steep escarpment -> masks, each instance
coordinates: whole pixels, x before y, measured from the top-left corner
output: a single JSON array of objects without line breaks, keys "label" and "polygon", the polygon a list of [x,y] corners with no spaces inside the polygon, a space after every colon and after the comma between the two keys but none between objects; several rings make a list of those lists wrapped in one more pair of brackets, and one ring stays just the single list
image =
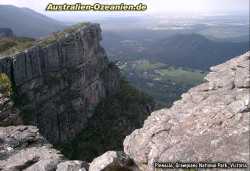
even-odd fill
[{"label": "steep escarpment", "polygon": [[[119,71],[116,66],[108,62],[104,51],[99,42],[101,38],[99,25],[88,23],[75,31],[64,34],[56,34],[54,38],[36,45],[23,52],[10,56],[0,58],[0,72],[7,75],[0,75],[0,127],[0,143],[0,170],[6,171],[33,170],[44,171],[55,170],[59,171],[70,170],[110,171],[136,171],[140,170],[145,171],[154,170],[153,165],[155,161],[161,162],[182,161],[186,162],[209,161],[237,161],[249,163],[249,123],[250,109],[249,104],[250,76],[249,72],[250,52],[210,69],[213,71],[206,76],[207,82],[191,89],[183,95],[181,100],[174,103],[170,109],[163,109],[152,113],[144,123],[142,128],[134,131],[131,135],[127,136],[124,142],[124,150],[126,154],[122,152],[109,151],[93,160],[90,164],[82,161],[67,161],[59,151],[54,149],[46,139],[53,143],[67,142],[72,139],[74,140],[67,145],[74,147],[73,153],[81,152],[80,158],[89,158],[88,153],[91,152],[90,158],[106,150],[111,150],[121,138],[137,127],[152,109],[150,100],[125,84],[125,88],[120,79]],[[36,126],[14,126],[28,123]],[[11,99],[9,91],[13,91],[14,95]],[[8,80],[12,85],[11,90],[8,84]],[[13,98],[16,106],[12,103]],[[38,131],[38,127],[42,135]]]},{"label": "steep escarpment", "polygon": [[59,145],[58,149],[62,150],[63,154],[68,158],[89,161],[89,162],[99,155],[101,155],[107,151],[113,150],[120,151],[124,148],[122,146],[124,138],[134,130],[142,126],[144,121],[149,115],[152,112],[154,105],[152,98],[134,88],[126,81],[122,80],[120,83],[120,88],[117,93],[111,96],[107,97],[100,102],[95,109],[93,117],[87,122],[87,127],[80,132],[73,140],[62,145]]},{"label": "steep escarpment", "polygon": [[11,81],[15,94],[15,101],[21,111],[22,117],[27,124],[37,125],[43,135],[51,142],[55,143],[64,142],[71,139],[81,131],[85,127],[88,120],[92,117],[95,106],[105,97],[117,92],[120,80],[119,71],[116,67],[110,65],[104,50],[100,45],[101,35],[101,30],[98,24],[86,24],[78,29],[69,33],[57,39],[40,44],[35,45],[23,52],[11,56],[1,57],[0,64],[0,72],[7,74]]},{"label": "steep escarpment", "polygon": [[[34,126],[23,126],[22,119],[20,116],[20,111],[15,107],[6,90],[8,88],[7,84],[3,84],[4,80],[2,77],[0,87],[0,166],[0,170],[5,171],[18,171],[22,170],[29,171],[80,171],[78,170],[87,171],[99,171],[103,169],[110,170],[132,170],[136,167],[131,159],[121,151],[116,152],[112,151],[107,152],[103,155],[97,158],[90,164],[82,160],[87,159],[89,161],[108,150],[114,149],[117,150],[121,149],[122,141],[125,136],[139,125],[150,111],[146,111],[142,112],[143,106],[139,107],[136,105],[145,105],[150,101],[144,97],[143,93],[137,92],[137,90],[131,87],[129,87],[132,91],[127,89],[129,85],[126,82],[126,88],[123,82],[121,85],[122,87],[117,94],[108,97],[98,104],[97,109],[92,118],[89,122],[87,128],[82,130],[82,132],[71,142],[64,145],[63,152],[65,157],[48,142],[39,132],[38,128]],[[71,151],[64,151],[68,148],[73,149],[73,152],[78,154],[78,156],[70,156]],[[124,103],[128,108],[121,112],[123,104],[119,103]],[[139,116],[133,114],[134,108],[141,115]],[[66,157],[81,159],[81,160],[70,160]],[[146,110],[150,110],[150,106],[144,109]],[[126,95],[129,91],[131,95]],[[107,102],[111,102],[107,106]],[[128,107],[131,105],[135,107]],[[136,98],[133,96],[139,96]]]},{"label": "steep escarpment", "polygon": [[[154,170],[153,165],[154,161],[163,162],[217,162],[244,162],[249,164],[249,119],[250,114],[249,99],[250,80],[249,72],[250,52],[222,64],[211,68],[212,71],[206,76],[207,82],[191,89],[187,93],[183,94],[182,99],[178,101],[170,108],[153,112],[144,123],[143,128],[134,131],[131,135],[127,136],[124,142],[124,150],[126,154],[122,152],[109,151],[96,158],[89,164],[82,161],[68,161],[43,138],[39,133],[37,128],[32,126],[18,126],[0,127],[0,169],[5,171],[28,170],[37,170],[42,171],[55,170],[60,171],[67,170],[78,171],[79,169],[93,171],[147,171]],[[246,168],[242,170],[250,170]]]},{"label": "steep escarpment", "polygon": [[[6,157],[2,159],[0,170],[16,170],[33,169],[37,167],[42,170],[53,170],[60,168],[67,170],[66,168],[82,169],[82,162],[78,161],[67,161],[66,163],[57,165],[66,159],[62,157],[54,156],[54,153],[60,153],[48,143],[54,144],[68,159],[73,159],[90,161],[97,156],[109,150],[122,150],[122,142],[126,135],[130,133],[135,129],[142,126],[143,122],[153,109],[154,103],[152,99],[148,96],[129,85],[130,84],[120,77],[119,70],[116,65],[108,61],[104,49],[100,46],[101,32],[99,25],[95,24],[81,23],[66,29],[62,32],[57,32],[41,40],[14,37],[9,39],[1,39],[2,45],[0,63],[0,132],[0,153]],[[119,157],[122,152],[117,153],[115,151],[111,156]],[[9,141],[7,136],[17,135],[18,136]],[[19,160],[16,156],[24,155],[24,159]],[[34,126],[32,127],[19,125],[33,125]],[[39,143],[36,137],[39,133]],[[26,135],[29,139],[26,142]],[[47,152],[52,154],[47,156]]]},{"label": "steep escarpment", "polygon": [[[135,130],[131,135],[127,136],[124,142],[124,152],[128,155],[135,161],[137,166],[143,171],[154,170],[153,166],[154,162],[209,162],[217,162],[221,161],[228,162],[244,162],[249,164],[249,136],[250,132],[249,128],[250,106],[250,72],[249,68],[250,62],[250,51],[225,63],[211,68],[211,72],[206,77],[207,82],[191,89],[186,93],[182,95],[182,99],[174,103],[172,107],[168,109],[163,109],[152,113],[150,117],[144,122],[144,126],[140,129]],[[247,170],[250,168],[246,168],[242,170]]]}]

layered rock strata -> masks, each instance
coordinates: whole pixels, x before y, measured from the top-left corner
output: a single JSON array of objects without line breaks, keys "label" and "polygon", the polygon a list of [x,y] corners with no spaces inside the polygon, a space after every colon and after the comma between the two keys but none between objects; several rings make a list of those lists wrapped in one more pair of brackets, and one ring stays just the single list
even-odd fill
[{"label": "layered rock strata", "polygon": [[17,97],[16,101],[19,106],[25,120],[30,124],[37,125],[41,132],[50,142],[55,143],[64,142],[71,139],[81,131],[93,114],[93,110],[100,100],[117,91],[119,87],[119,71],[115,66],[110,64],[103,49],[100,44],[101,36],[101,30],[99,25],[95,24],[88,24],[71,33],[67,33],[61,38],[44,46],[36,45],[22,52],[12,56],[4,57],[0,58],[0,73],[6,73],[11,81]]},{"label": "layered rock strata", "polygon": [[[245,54],[217,66],[211,68],[211,72],[206,77],[207,82],[191,89],[186,93],[182,95],[182,99],[174,103],[172,107],[168,109],[163,109],[152,113],[150,117],[144,122],[144,126],[140,129],[135,130],[131,135],[127,136],[124,142],[124,150],[126,154],[130,156],[143,171],[154,170],[154,162],[174,162],[178,161],[187,162],[215,162],[219,161],[230,162],[244,162],[249,164],[249,143],[250,107],[249,103],[250,99],[250,72],[249,68],[250,62],[250,51]],[[247,171],[249,168],[245,168]]]}]

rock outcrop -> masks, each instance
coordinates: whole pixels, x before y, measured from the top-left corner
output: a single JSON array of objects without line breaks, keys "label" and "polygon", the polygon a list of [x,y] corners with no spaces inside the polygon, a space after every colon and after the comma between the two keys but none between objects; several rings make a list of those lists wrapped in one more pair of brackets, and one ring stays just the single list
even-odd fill
[{"label": "rock outcrop", "polygon": [[3,171],[22,171],[20,170],[29,171],[78,171],[81,169],[83,171],[88,169],[88,164],[84,162],[80,161],[66,161],[59,151],[53,149],[51,145],[40,135],[37,128],[33,126],[10,126],[8,127],[0,127],[0,170]]},{"label": "rock outcrop", "polygon": [[17,104],[19,104],[22,115],[27,124],[37,125],[42,134],[52,143],[66,142],[74,137],[84,128],[93,115],[93,110],[100,100],[111,94],[116,92],[119,88],[120,77],[118,68],[113,65],[110,65],[104,50],[99,43],[101,39],[101,30],[99,24],[88,24],[71,33],[68,33],[54,42],[50,42],[44,46],[36,45],[26,50],[13,56],[0,58],[0,73],[6,73],[12,82],[12,86],[15,91]]},{"label": "rock outcrop", "polygon": [[127,171],[134,170],[137,168],[133,168],[134,166],[133,162],[127,155],[122,152],[110,151],[109,151],[94,159],[91,163],[89,169],[91,171]]},{"label": "rock outcrop", "polygon": [[23,123],[22,119],[20,115],[20,111],[15,107],[14,103],[10,98],[7,94],[6,96],[2,91],[1,93],[1,86],[0,89],[0,127],[4,126],[17,125],[22,125]]},{"label": "rock outcrop", "polygon": [[[46,139],[53,143],[64,142],[72,138],[81,131],[92,117],[96,105],[104,98],[117,91],[120,87],[119,70],[108,62],[104,50],[99,43],[101,38],[99,25],[94,24],[88,24],[75,32],[69,33],[55,42],[51,42],[45,47],[35,46],[23,52],[12,56],[0,58],[0,73],[4,73],[10,78],[15,95],[16,102],[19,106],[20,111],[14,106],[10,98],[2,93],[0,88],[0,126],[6,126],[0,128],[0,171],[7,171],[86,171],[149,171],[154,170],[154,162],[174,162],[178,161],[189,162],[223,161],[227,162],[238,161],[249,164],[249,151],[250,87],[250,76],[249,72],[250,58],[250,52],[217,66],[211,68],[212,72],[208,74],[206,78],[207,82],[191,89],[186,93],[182,95],[182,99],[178,101],[170,108],[153,112],[144,123],[143,128],[135,130],[131,135],[127,136],[124,142],[124,152],[118,152],[110,151],[95,159],[89,164],[83,161],[70,161],[65,159],[62,154],[51,145]],[[29,123],[36,126],[19,126],[24,122]]]},{"label": "rock outcrop", "polygon": [[169,109],[164,109],[153,112],[144,123],[143,128],[134,131],[131,135],[127,136],[124,142],[124,150],[126,154],[130,156],[143,171],[154,170],[153,167],[154,162],[174,162],[178,161],[187,162],[197,162],[216,161],[232,162],[236,161],[244,162],[249,164],[249,130],[250,108],[249,104],[250,98],[250,72],[249,68],[250,62],[250,52],[222,64],[211,68],[212,72],[208,74],[206,78],[207,82],[191,89],[186,93],[182,95],[182,99],[178,101]]}]

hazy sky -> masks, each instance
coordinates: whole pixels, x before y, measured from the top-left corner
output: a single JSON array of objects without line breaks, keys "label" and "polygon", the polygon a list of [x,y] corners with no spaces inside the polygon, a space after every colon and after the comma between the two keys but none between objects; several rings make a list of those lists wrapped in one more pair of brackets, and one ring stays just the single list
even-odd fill
[{"label": "hazy sky", "polygon": [[108,15],[141,15],[142,12],[137,13],[131,12],[120,13],[100,12],[73,12],[69,13],[55,12],[45,12],[45,6],[50,2],[62,4],[65,3],[79,3],[77,2],[86,3],[125,3],[136,4],[141,2],[148,5],[148,10],[142,13],[149,15],[162,14],[171,12],[184,13],[182,12],[203,13],[210,13],[212,14],[216,12],[222,12],[220,13],[227,12],[238,11],[245,12],[249,11],[249,0],[0,0],[0,4],[12,4],[21,7],[27,7],[33,9],[37,11],[53,17],[64,16],[69,17],[82,15],[93,16],[99,15],[103,16]]}]

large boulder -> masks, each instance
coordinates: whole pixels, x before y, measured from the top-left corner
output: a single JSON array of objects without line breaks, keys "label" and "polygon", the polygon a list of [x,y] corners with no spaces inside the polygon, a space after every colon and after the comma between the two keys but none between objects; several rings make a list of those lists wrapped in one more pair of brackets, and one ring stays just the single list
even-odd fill
[{"label": "large boulder", "polygon": [[94,159],[91,163],[89,169],[89,171],[129,171],[136,170],[136,168],[134,166],[133,162],[125,153],[121,152],[111,151],[109,151]]},{"label": "large boulder", "polygon": [[87,171],[89,166],[89,164],[85,162],[81,161],[73,160],[75,161],[66,161],[61,163],[57,166],[57,170],[55,171]]},{"label": "large boulder", "polygon": [[212,72],[208,74],[206,78],[207,82],[191,89],[186,93],[182,95],[182,99],[178,101],[169,109],[164,109],[153,112],[144,123],[143,128],[134,131],[131,135],[127,136],[124,142],[124,152],[131,157],[142,170],[153,170],[155,162],[174,162],[179,161],[186,162],[209,161],[213,162],[222,161],[226,162],[239,161],[244,162],[249,164],[249,121],[250,111],[249,100],[250,88],[249,84],[250,78],[249,68],[250,62],[250,52],[222,64],[211,68]]},{"label": "large boulder", "polygon": [[[11,126],[7,127],[0,127],[0,154],[1,158],[0,163],[0,170],[9,171],[23,170],[25,169],[30,170],[29,168],[36,164],[36,168],[54,168],[59,161],[62,160],[62,156],[57,150],[53,149],[51,145],[40,135],[37,128],[32,126]],[[46,169],[49,170],[51,169]]]},{"label": "large boulder", "polygon": [[81,171],[87,171],[88,167],[88,163],[81,161],[67,161],[60,152],[53,148],[39,133],[38,129],[33,126],[11,126],[7,127],[0,127],[0,170],[3,171],[22,171],[20,170],[29,171],[79,171],[81,168]]}]

